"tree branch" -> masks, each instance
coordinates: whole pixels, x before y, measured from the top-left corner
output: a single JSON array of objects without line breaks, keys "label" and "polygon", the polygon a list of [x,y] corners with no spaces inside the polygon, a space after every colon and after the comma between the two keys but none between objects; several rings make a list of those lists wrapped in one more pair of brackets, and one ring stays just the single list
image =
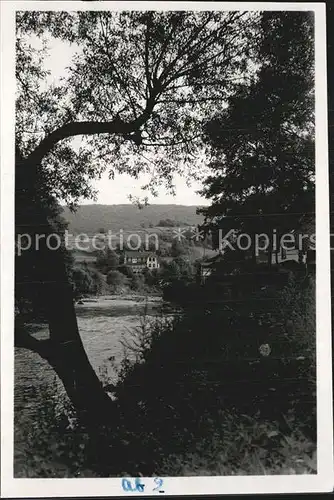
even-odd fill
[{"label": "tree branch", "polygon": [[109,50],[107,33],[104,32],[103,27],[101,24],[102,33],[104,40],[104,44],[105,50],[103,51],[107,57],[109,61],[109,63],[112,69],[115,73],[117,79],[120,86],[123,90],[128,98],[130,106],[132,110],[135,119],[136,117],[137,119],[137,112],[136,107],[131,95],[130,91],[128,87],[125,83],[123,78],[121,76],[117,69],[116,65],[114,64],[113,59],[111,55]]},{"label": "tree branch", "polygon": [[157,101],[157,104],[169,103],[186,104],[198,104],[202,102],[213,101],[222,101],[224,98],[221,96],[216,97],[212,96],[213,97],[203,97],[196,99],[186,99],[188,98],[181,99],[183,98],[175,99],[170,98],[162,99]]},{"label": "tree branch", "polygon": [[28,157],[26,161],[32,164],[39,164],[45,155],[61,140],[79,135],[111,134],[118,133],[122,134],[131,132],[134,130],[131,124],[132,122],[128,123],[124,122],[117,116],[114,120],[102,122],[91,121],[75,122],[67,123],[55,130],[45,137],[35,149]]},{"label": "tree branch", "polygon": [[31,153],[26,159],[21,162],[21,166],[28,164],[33,165],[38,165],[47,153],[49,153],[56,144],[60,141],[67,138],[82,135],[113,134],[117,134],[127,136],[133,132],[139,131],[140,127],[148,120],[156,104],[156,100],[159,94],[158,86],[147,101],[145,108],[141,115],[133,121],[125,122],[117,115],[113,120],[100,122],[94,121],[89,121],[66,123],[47,135]]},{"label": "tree branch", "polygon": [[201,134],[198,134],[194,136],[186,140],[187,139],[177,140],[171,140],[171,142],[162,142],[148,143],[142,142],[143,147],[144,146],[151,147],[158,146],[171,147],[177,145],[189,143],[198,138],[201,137]]},{"label": "tree branch", "polygon": [[175,32],[179,25],[178,23],[180,22],[180,18],[179,17],[178,22],[175,22],[171,29],[162,46],[161,49],[160,53],[154,63],[155,69],[154,67],[153,75],[154,79],[158,79],[158,74],[159,66],[162,61],[168,47],[168,45],[172,38]]},{"label": "tree branch", "polygon": [[47,359],[51,355],[52,349],[51,339],[39,340],[35,339],[32,335],[24,331],[22,327],[15,328],[15,347],[24,348],[38,354],[43,358]]},{"label": "tree branch", "polygon": [[195,30],[193,34],[189,38],[183,46],[178,52],[176,56],[171,62],[164,70],[160,76],[161,80],[172,71],[176,64],[178,60],[179,60],[185,55],[187,50],[190,46],[191,44],[196,38],[200,33],[212,19],[212,14],[211,16],[210,12],[208,17],[200,27]]},{"label": "tree branch", "polygon": [[147,97],[150,97],[152,88],[150,75],[149,62],[149,19],[147,19],[147,21],[145,33],[145,41],[144,62],[145,72],[146,78],[148,91],[147,93]]},{"label": "tree branch", "polygon": [[[146,103],[144,109],[136,116],[138,109],[132,100],[132,96],[124,81],[120,73],[116,72],[116,82],[123,87],[135,117],[127,122],[120,118],[120,111],[112,120],[98,121],[76,121],[65,123],[46,135],[32,152],[27,157],[19,162],[21,166],[26,165],[35,166],[40,164],[42,159],[48,154],[59,141],[72,137],[80,135],[117,134],[130,139],[139,144],[141,143],[140,128],[148,121],[157,102],[165,88],[181,77],[188,74],[191,69],[187,63],[177,70],[173,74],[168,76],[168,71],[172,70],[179,59],[193,44],[197,35],[203,31],[213,17],[210,13],[204,21],[194,32],[177,52],[177,56],[175,58],[162,73],[159,78],[152,81],[152,77],[149,66],[149,57],[150,17],[147,21],[145,47],[145,52],[144,56],[146,60],[145,69],[147,73],[147,81],[148,91]],[[102,28],[102,36],[105,43],[105,48],[101,50],[107,56],[114,71],[115,71],[114,63],[108,46],[107,33]],[[217,57],[221,56],[225,49],[206,59],[205,61],[195,65],[196,69],[200,69]],[[207,45],[207,36],[201,37],[201,41],[195,43],[195,48],[199,44],[203,44]],[[88,36],[92,44],[96,45],[96,42]],[[209,38],[214,35],[210,33]]]}]

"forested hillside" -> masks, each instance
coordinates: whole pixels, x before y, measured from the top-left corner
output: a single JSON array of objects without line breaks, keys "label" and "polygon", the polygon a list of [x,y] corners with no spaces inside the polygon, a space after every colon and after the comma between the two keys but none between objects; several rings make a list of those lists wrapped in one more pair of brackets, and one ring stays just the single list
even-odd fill
[{"label": "forested hillside", "polygon": [[177,225],[183,226],[188,224],[195,225],[203,222],[203,216],[196,214],[197,206],[169,205],[160,205],[156,204],[146,206],[140,209],[138,206],[131,204],[124,204],[120,205],[81,205],[75,213],[70,212],[68,208],[64,207],[63,217],[69,222],[69,231],[73,233],[85,233],[89,234],[98,232],[101,229],[114,231],[135,229],[142,227],[154,227],[159,225],[161,221],[171,220]]}]

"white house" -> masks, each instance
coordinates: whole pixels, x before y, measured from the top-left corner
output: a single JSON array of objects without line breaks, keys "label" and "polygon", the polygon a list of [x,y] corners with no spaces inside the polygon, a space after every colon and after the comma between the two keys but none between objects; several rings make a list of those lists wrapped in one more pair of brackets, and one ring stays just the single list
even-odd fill
[{"label": "white house", "polygon": [[158,258],[155,254],[151,252],[139,251],[124,251],[124,259],[123,261],[124,265],[131,267],[134,273],[141,273],[146,268],[150,270],[157,269],[161,266],[159,263]]}]

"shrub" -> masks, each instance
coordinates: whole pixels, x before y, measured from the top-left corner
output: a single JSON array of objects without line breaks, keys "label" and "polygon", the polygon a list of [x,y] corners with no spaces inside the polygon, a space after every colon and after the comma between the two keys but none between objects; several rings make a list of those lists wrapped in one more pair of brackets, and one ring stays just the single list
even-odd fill
[{"label": "shrub", "polygon": [[251,416],[243,415],[235,411],[204,412],[198,420],[197,430],[190,440],[188,431],[176,423],[174,427],[174,443],[164,440],[163,418],[169,436],[173,436],[169,429],[173,426],[173,419],[166,419],[168,408],[163,411],[159,428],[156,420],[151,420],[151,411],[143,412],[141,403],[138,408],[138,413],[129,413],[133,409],[124,408],[119,422],[113,422],[111,427],[87,430],[78,424],[72,407],[62,391],[50,390],[44,387],[39,390],[38,396],[40,403],[35,427],[15,428],[15,439],[24,442],[24,447],[15,446],[15,477],[43,478],[48,477],[90,477],[135,476],[140,474],[161,476],[297,474],[316,473],[316,446],[300,432],[289,414],[287,420],[291,428],[290,433],[282,434],[275,422],[263,421],[258,414]]},{"label": "shrub", "polygon": [[132,290],[137,291],[143,291],[145,287],[145,281],[143,276],[141,275],[133,275],[133,277],[131,279],[130,286]]},{"label": "shrub", "polygon": [[[129,406],[134,405],[134,411],[137,415],[139,402],[147,411],[164,413],[163,408],[172,408],[174,423],[186,422],[190,435],[196,427],[198,419],[208,410],[214,413],[219,409],[231,410],[235,408],[244,413],[251,415],[259,411],[262,419],[278,421],[281,431],[288,431],[284,415],[291,411],[295,412],[299,428],[315,439],[315,388],[313,372],[315,367],[314,292],[312,281],[308,284],[295,280],[280,290],[263,290],[254,296],[253,290],[234,302],[199,303],[186,309],[183,314],[155,325],[136,345],[136,363],[126,358],[117,388],[117,396],[122,405]],[[164,427],[164,436],[169,434],[162,420],[158,425]],[[290,309],[281,302],[288,301]],[[289,298],[289,289],[294,296]]]},{"label": "shrub", "polygon": [[105,274],[109,272],[111,270],[115,270],[119,265],[119,257],[116,252],[107,247],[105,251],[99,251],[97,256],[96,265],[99,270]]},{"label": "shrub", "polygon": [[74,296],[77,300],[84,295],[95,294],[93,295],[105,293],[106,286],[104,278],[102,274],[96,270],[84,265],[83,267],[79,266],[74,267],[73,272],[72,270],[71,280],[74,291]]},{"label": "shrub", "polygon": [[111,270],[107,275],[107,283],[110,287],[113,292],[116,292],[123,289],[126,283],[126,277],[120,272],[115,270]]},{"label": "shrub", "polygon": [[125,275],[125,276],[129,278],[133,278],[134,277],[134,273],[131,267],[132,266],[123,265],[118,268],[118,271]]},{"label": "shrub", "polygon": [[187,250],[183,242],[179,241],[176,239],[175,238],[172,242],[171,249],[171,256],[174,257],[178,257],[183,255],[187,253]]},{"label": "shrub", "polygon": [[158,222],[157,226],[160,227],[174,227],[178,225],[179,224],[175,221],[167,218],[168,219],[163,219]]},{"label": "shrub", "polygon": [[296,278],[292,272],[287,285],[279,295],[278,304],[281,313],[282,329],[286,332],[285,336],[301,350],[300,355],[306,355],[310,361],[309,368],[309,376],[315,385],[316,359],[316,300],[315,277],[312,275],[304,278],[300,283]]}]

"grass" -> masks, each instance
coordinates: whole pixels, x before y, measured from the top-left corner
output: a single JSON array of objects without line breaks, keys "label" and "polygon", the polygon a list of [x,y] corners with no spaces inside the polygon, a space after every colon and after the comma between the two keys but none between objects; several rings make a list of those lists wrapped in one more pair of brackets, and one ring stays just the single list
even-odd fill
[{"label": "grass", "polygon": [[[133,470],[128,459],[131,446],[131,436],[136,441],[138,437],[125,434],[113,434],[111,429],[100,430],[100,435],[91,436],[77,424],[73,410],[67,400],[60,399],[49,390],[43,389],[44,404],[40,411],[37,425],[30,429],[26,429],[25,439],[26,449],[22,453],[16,448],[16,456],[15,477],[78,477],[147,476],[209,476],[297,474],[316,474],[316,444],[299,431],[292,413],[286,417],[291,429],[291,434],[282,434],[276,422],[262,421],[257,414],[250,416],[232,412],[219,411],[215,416],[206,415],[200,439],[194,440],[179,453],[161,453],[159,459],[149,465],[153,468],[148,474],[147,464],[137,463]],[[97,448],[100,442],[105,441],[107,436],[109,454],[103,456],[108,462],[104,468],[95,461],[99,454]],[[144,457],[146,447],[157,446],[159,437],[155,436],[152,428],[152,434],[140,440]]]},{"label": "grass", "polygon": [[160,475],[192,476],[197,475],[202,476],[261,475],[290,474],[316,474],[316,445],[297,431],[289,436],[282,434],[275,423],[267,422],[262,422],[255,418],[227,413],[222,417],[221,424],[224,431],[224,438],[218,430],[213,431],[211,438],[198,445],[194,451],[190,451],[182,455],[171,456],[163,463]]}]

